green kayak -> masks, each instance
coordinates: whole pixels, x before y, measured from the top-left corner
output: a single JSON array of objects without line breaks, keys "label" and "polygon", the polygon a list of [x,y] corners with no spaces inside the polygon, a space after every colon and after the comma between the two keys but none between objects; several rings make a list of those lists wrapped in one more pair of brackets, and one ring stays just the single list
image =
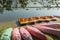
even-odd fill
[{"label": "green kayak", "polygon": [[13,29],[14,28],[9,28],[5,30],[1,37],[1,40],[11,40],[11,33]]}]

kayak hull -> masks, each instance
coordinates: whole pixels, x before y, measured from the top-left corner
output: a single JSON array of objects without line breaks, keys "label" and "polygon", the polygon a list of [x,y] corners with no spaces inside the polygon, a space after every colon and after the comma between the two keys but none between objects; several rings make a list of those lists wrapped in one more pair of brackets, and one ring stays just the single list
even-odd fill
[{"label": "kayak hull", "polygon": [[13,29],[11,28],[9,28],[5,30],[1,37],[1,40],[11,40],[11,33]]},{"label": "kayak hull", "polygon": [[20,33],[21,33],[23,39],[26,40],[33,40],[31,35],[30,34],[25,28],[21,27],[20,29]]},{"label": "kayak hull", "polygon": [[21,36],[19,32],[19,29],[18,28],[14,28],[14,29],[12,33],[12,40],[21,40]]}]

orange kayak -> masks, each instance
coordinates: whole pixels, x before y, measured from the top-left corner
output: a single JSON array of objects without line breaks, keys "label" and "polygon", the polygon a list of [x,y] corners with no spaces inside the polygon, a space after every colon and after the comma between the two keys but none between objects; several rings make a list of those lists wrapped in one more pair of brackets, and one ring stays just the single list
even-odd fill
[{"label": "orange kayak", "polygon": [[22,24],[27,24],[28,22],[27,18],[18,18],[19,23]]}]

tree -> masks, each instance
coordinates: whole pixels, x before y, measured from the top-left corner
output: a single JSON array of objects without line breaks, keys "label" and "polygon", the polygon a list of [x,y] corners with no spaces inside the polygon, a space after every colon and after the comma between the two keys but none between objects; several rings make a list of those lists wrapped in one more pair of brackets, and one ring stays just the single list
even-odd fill
[{"label": "tree", "polygon": [[20,3],[22,8],[25,8],[27,6],[28,2],[28,0],[19,0],[19,4]]}]

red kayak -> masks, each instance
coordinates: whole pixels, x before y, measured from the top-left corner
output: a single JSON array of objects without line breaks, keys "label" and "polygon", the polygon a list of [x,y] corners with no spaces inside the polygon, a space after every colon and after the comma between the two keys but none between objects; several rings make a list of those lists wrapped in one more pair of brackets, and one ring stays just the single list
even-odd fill
[{"label": "red kayak", "polygon": [[48,25],[42,25],[45,26],[50,27],[55,29],[60,28],[60,24],[50,24]]},{"label": "red kayak", "polygon": [[21,27],[20,29],[20,33],[21,33],[23,39],[26,40],[33,40],[31,35],[30,34],[25,28]]},{"label": "red kayak", "polygon": [[55,29],[60,28],[60,24],[56,24],[52,23],[54,24],[50,23],[44,23],[40,24],[36,24],[32,26],[41,26],[42,25],[43,26],[50,27]]},{"label": "red kayak", "polygon": [[12,33],[12,40],[21,40],[21,36],[19,32],[18,28],[14,28],[13,32]]},{"label": "red kayak", "polygon": [[52,34],[57,36],[60,37],[60,31],[56,29],[44,26],[32,26],[34,27],[45,33]]},{"label": "red kayak", "polygon": [[30,26],[26,26],[26,28],[29,32],[30,33],[34,36],[40,40],[46,40],[45,34],[44,34],[36,28]]}]

